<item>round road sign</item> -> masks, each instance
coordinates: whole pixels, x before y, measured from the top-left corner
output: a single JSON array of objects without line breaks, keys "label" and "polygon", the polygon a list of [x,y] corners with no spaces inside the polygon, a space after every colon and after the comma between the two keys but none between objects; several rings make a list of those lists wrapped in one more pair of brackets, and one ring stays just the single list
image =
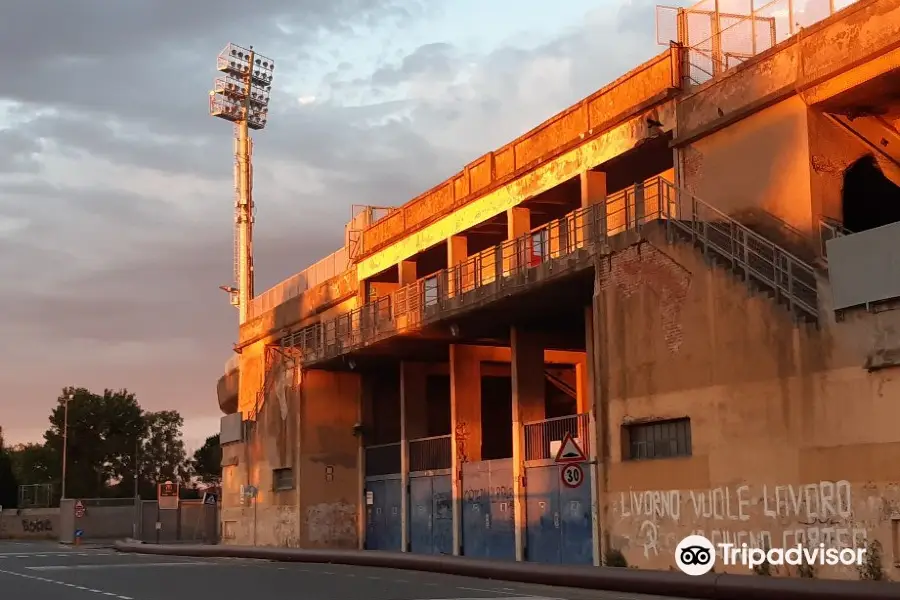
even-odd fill
[{"label": "round road sign", "polygon": [[85,515],[85,511],[83,507],[81,508],[76,508],[74,514],[76,518],[83,518]]},{"label": "round road sign", "polygon": [[564,485],[570,488],[576,488],[580,486],[584,478],[584,474],[580,465],[576,464],[567,464],[561,471],[561,480]]}]

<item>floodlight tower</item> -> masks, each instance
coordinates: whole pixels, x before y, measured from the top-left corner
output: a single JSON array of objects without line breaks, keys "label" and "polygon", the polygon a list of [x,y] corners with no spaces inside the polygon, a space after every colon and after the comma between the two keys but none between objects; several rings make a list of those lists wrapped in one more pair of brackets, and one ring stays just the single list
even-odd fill
[{"label": "floodlight tower", "polygon": [[254,219],[254,206],[252,196],[252,144],[248,130],[261,130],[266,126],[274,66],[274,61],[257,53],[252,46],[248,49],[229,43],[217,57],[217,70],[225,75],[217,78],[209,99],[209,110],[211,115],[234,123],[235,133],[235,163],[234,167],[235,189],[234,287],[222,287],[229,292],[231,304],[239,308],[239,323],[246,322],[250,301],[254,297],[253,276],[252,230]]}]

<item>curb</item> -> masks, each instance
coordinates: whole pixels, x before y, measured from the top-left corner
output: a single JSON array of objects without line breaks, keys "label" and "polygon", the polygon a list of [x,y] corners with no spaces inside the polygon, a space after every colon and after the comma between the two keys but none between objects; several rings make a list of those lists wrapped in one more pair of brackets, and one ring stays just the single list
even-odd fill
[{"label": "curb", "polygon": [[712,574],[694,577],[676,572],[582,566],[562,566],[528,563],[506,562],[459,557],[441,557],[384,551],[306,550],[272,547],[164,545],[117,542],[115,547],[119,552],[177,556],[246,558],[285,562],[326,563],[411,570],[533,584],[707,600],[883,600],[897,600],[900,596],[900,586],[886,582],[827,580],[765,577],[753,575]]}]

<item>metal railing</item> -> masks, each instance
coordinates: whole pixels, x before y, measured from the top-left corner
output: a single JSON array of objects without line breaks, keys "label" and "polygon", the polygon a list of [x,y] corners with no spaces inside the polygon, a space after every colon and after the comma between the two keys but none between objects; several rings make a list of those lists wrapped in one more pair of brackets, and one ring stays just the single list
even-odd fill
[{"label": "metal railing", "polygon": [[396,474],[401,473],[401,443],[394,443],[365,446],[365,476],[378,476]]},{"label": "metal railing", "polygon": [[553,459],[560,448],[551,447],[553,442],[561,443],[567,435],[571,435],[588,458],[591,456],[590,439],[590,415],[586,413],[578,414],[542,420],[524,424],[525,456],[525,461]]},{"label": "metal railing", "polygon": [[799,312],[812,319],[818,319],[818,286],[815,268],[804,261],[746,227],[725,214],[664,180],[664,194],[676,200],[665,204],[674,210],[667,215],[668,224],[689,235],[705,255],[715,257],[728,263],[733,270],[743,275],[745,280],[752,280],[773,292],[777,301],[785,303],[793,316]]},{"label": "metal railing", "polygon": [[446,469],[451,468],[451,435],[444,435],[410,440],[409,445],[409,471],[413,472]]},{"label": "metal railing", "polygon": [[480,252],[454,267],[440,271],[401,288],[391,294],[327,321],[314,324],[283,337],[281,345],[298,349],[303,363],[309,364],[337,357],[396,335],[438,322],[477,303],[481,304],[522,290],[533,282],[532,273],[543,268],[546,276],[558,276],[573,268],[570,258],[581,252],[588,254],[612,236],[661,219],[669,228],[687,235],[705,255],[727,262],[733,270],[769,289],[796,315],[798,311],[816,319],[818,315],[816,274],[812,266],[716,209],[661,177],[655,177],[612,195],[605,202],[576,210],[517,238]]},{"label": "metal railing", "polygon": [[853,233],[836,220],[825,217],[819,220],[819,232],[820,254],[827,262],[827,242],[832,239],[852,234]]},{"label": "metal railing", "polygon": [[808,0],[801,2],[790,0],[703,0],[689,7],[657,6],[657,44],[669,45],[671,41],[678,41],[686,47],[688,71],[685,75],[692,85],[698,85],[722,75],[728,70],[792,37],[799,31],[827,18],[857,0]]}]

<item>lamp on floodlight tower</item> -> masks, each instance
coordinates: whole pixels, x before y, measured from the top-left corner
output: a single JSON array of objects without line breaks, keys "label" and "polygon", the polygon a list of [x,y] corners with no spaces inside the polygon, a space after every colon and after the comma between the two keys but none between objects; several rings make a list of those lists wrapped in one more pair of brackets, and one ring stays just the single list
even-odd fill
[{"label": "lamp on floodlight tower", "polygon": [[266,127],[269,102],[275,64],[273,60],[257,53],[252,46],[248,49],[229,43],[217,57],[217,68],[223,75],[215,80],[214,87],[209,96],[209,110],[211,115],[235,123],[235,204],[234,287],[221,287],[230,294],[231,304],[239,308],[239,322],[244,323],[247,319],[250,300],[254,297],[253,274],[252,232],[254,208],[252,197],[252,147],[249,130],[260,130]]}]

